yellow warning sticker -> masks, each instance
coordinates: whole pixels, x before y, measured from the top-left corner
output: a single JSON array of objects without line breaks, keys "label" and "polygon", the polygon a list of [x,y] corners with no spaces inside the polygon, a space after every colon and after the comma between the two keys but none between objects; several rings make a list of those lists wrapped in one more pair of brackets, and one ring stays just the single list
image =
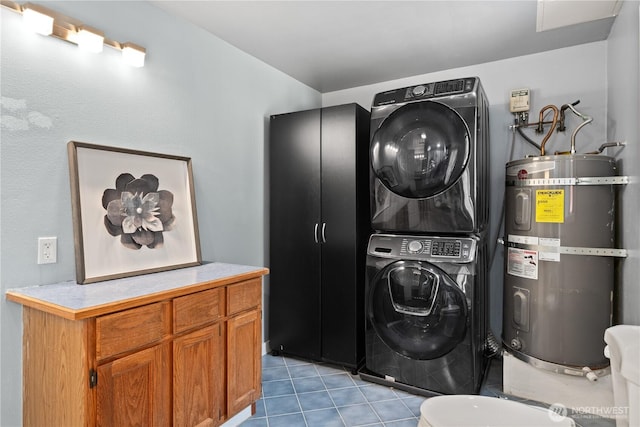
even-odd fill
[{"label": "yellow warning sticker", "polygon": [[536,209],[535,214],[536,218],[536,222],[545,223],[564,223],[564,189],[554,189],[552,190],[536,190]]}]

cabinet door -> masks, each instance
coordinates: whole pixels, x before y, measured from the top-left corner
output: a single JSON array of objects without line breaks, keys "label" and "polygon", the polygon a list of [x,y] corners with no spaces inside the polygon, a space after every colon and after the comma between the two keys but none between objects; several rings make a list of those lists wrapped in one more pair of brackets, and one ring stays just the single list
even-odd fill
[{"label": "cabinet door", "polygon": [[154,426],[169,425],[171,421],[171,397],[170,344],[164,343],[138,352],[98,367],[97,404],[97,425],[118,427],[133,426]]},{"label": "cabinet door", "polygon": [[364,355],[363,315],[364,299],[364,265],[370,220],[369,216],[368,155],[368,122],[366,112],[355,103],[322,109],[322,220],[325,225],[325,242],[322,246],[321,289],[322,325],[322,360],[355,367]]},{"label": "cabinet door", "polygon": [[224,359],[225,339],[223,324],[219,323],[175,339],[174,344],[173,386],[174,406],[174,426],[213,425],[219,425],[225,415],[224,397],[225,375]]},{"label": "cabinet door", "polygon": [[270,124],[269,157],[270,171],[270,255],[269,338],[273,349],[294,355],[315,359],[320,358],[320,245],[316,241],[321,238],[320,200],[320,109],[272,116]]},{"label": "cabinet door", "polygon": [[261,320],[260,311],[254,310],[228,319],[227,370],[227,382],[228,416],[231,417],[258,399],[260,394],[261,380]]}]

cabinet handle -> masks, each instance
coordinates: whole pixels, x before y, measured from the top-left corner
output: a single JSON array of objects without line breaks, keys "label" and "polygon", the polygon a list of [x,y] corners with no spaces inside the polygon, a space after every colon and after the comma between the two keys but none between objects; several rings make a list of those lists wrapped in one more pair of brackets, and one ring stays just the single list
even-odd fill
[{"label": "cabinet handle", "polygon": [[325,233],[326,227],[326,223],[323,223],[321,232],[322,238],[322,243],[326,243],[326,238]]},{"label": "cabinet handle", "polygon": [[314,227],[314,237],[315,243],[318,243],[318,223],[316,223]]},{"label": "cabinet handle", "polygon": [[89,372],[89,388],[93,388],[97,386],[98,382],[98,374],[96,370],[92,369],[90,369]]}]

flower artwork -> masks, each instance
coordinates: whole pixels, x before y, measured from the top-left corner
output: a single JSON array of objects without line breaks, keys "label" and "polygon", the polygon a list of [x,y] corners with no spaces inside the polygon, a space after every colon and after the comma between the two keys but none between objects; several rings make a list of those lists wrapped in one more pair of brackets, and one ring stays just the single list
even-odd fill
[{"label": "flower artwork", "polygon": [[201,257],[191,159],[186,157],[70,141],[67,146],[69,159],[76,270],[76,282],[83,284],[200,265]]},{"label": "flower artwork", "polygon": [[104,224],[108,233],[115,237],[120,236],[120,241],[125,247],[137,250],[145,246],[150,249],[161,248],[164,242],[163,232],[171,230],[176,218],[172,212],[173,194],[166,190],[159,190],[159,180],[155,175],[146,174],[137,179],[129,173],[121,173],[115,181],[116,188],[105,189],[102,198],[102,205],[107,212],[104,218]]}]

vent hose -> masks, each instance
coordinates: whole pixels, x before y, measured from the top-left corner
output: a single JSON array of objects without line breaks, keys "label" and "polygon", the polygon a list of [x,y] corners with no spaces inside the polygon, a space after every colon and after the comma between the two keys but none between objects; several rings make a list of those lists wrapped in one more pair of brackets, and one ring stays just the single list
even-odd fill
[{"label": "vent hose", "polygon": [[[502,347],[500,341],[495,336],[489,324],[487,328],[487,336],[485,342],[485,353],[488,358],[502,355]],[[493,248],[489,248],[490,254],[489,253],[488,269],[490,272],[495,260],[498,246],[498,239],[505,219],[504,198],[504,192],[501,204],[503,207],[496,231],[492,241],[494,245]],[[507,163],[513,161],[515,144],[516,142],[515,131],[513,131],[511,141],[510,148],[507,154]],[[515,127],[511,129],[517,129],[520,134],[522,134],[519,128]],[[490,286],[488,292],[491,293]]]},{"label": "vent hose", "polygon": [[487,358],[491,358],[502,354],[502,347],[500,343],[494,335],[490,328],[487,335],[485,348]]}]

